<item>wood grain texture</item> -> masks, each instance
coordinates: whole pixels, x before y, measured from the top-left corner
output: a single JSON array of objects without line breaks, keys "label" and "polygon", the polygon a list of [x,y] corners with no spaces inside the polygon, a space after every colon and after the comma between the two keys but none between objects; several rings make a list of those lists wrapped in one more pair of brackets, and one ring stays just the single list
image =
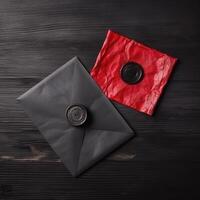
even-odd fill
[{"label": "wood grain texture", "polygon": [[[0,0],[0,7],[0,200],[45,200],[116,199],[134,199],[138,200],[155,199],[169,200],[178,199],[199,199],[200,161],[200,71],[199,63],[200,55],[200,18],[198,1],[184,0],[180,1],[116,0],[32,0]],[[15,100],[20,95],[74,56],[79,56],[89,71],[92,67],[108,29],[119,32],[180,59],[165,90],[159,102],[154,116],[150,117],[115,103],[116,107],[138,134],[135,138],[108,158],[89,170],[78,179],[72,177],[35,127]],[[115,162],[119,160],[127,160],[127,162]]]}]

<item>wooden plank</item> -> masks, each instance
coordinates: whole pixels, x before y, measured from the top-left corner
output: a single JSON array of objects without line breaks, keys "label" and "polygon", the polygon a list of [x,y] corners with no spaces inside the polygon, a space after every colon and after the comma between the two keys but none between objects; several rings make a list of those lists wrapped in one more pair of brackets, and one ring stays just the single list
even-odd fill
[{"label": "wooden plank", "polygon": [[[152,198],[161,200],[186,199],[199,199],[198,183],[200,176],[199,170],[200,166],[200,126],[199,122],[200,116],[199,104],[200,100],[200,69],[199,65],[200,51],[199,1],[171,1],[157,0],[150,2],[146,0],[135,1],[127,0],[103,0],[99,1],[89,0],[59,0],[55,1],[49,0],[20,0],[0,0],[0,7],[0,200],[24,200],[45,200],[78,199],[135,199],[139,200]],[[89,71],[92,66],[104,40],[107,29],[114,30],[176,57],[180,60],[174,71],[167,87],[161,98],[154,116],[150,117],[118,104],[113,103],[128,122],[137,131],[137,136],[124,146],[105,160],[101,162],[78,179],[73,179],[67,170],[19,105],[17,105],[15,99],[75,55],[79,56]],[[118,161],[129,161],[127,162],[113,162]]]},{"label": "wooden plank", "polygon": [[45,163],[41,162],[35,163],[23,163],[7,162],[1,163],[0,168],[1,172],[0,176],[1,190],[1,199],[11,200],[15,199],[26,200],[51,200],[74,199],[72,200],[87,199],[106,199],[110,200],[114,199],[118,200],[123,199],[131,200],[132,199],[147,199],[150,197],[157,199],[199,199],[198,184],[193,183],[198,182],[199,178],[196,174],[198,174],[199,168],[199,163],[194,162],[180,161],[172,161],[168,160],[163,162],[158,161],[133,161],[128,164],[107,161],[102,162],[88,172],[87,172],[80,178],[72,178],[70,174],[65,169],[63,165],[55,163]]}]

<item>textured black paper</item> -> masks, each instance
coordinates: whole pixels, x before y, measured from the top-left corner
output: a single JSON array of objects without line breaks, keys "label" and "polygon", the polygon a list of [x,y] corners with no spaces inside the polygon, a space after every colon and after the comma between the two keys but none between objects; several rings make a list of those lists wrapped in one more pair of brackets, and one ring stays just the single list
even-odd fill
[{"label": "textured black paper", "polygon": [[[107,98],[103,94],[80,62],[76,56],[40,82],[17,99],[21,104],[27,113],[51,146],[61,159],[64,164],[75,177],[111,152],[134,135],[133,131]],[[86,107],[88,111],[88,116],[87,123],[79,127],[75,127],[70,124],[65,114],[67,107],[76,104],[80,104]]]}]

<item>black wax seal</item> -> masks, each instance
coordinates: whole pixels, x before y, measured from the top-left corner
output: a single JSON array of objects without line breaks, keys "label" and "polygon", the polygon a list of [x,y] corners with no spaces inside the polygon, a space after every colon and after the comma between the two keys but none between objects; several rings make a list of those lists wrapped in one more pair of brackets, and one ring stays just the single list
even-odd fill
[{"label": "black wax seal", "polygon": [[86,110],[85,106],[81,105],[72,105],[68,107],[67,106],[66,112],[66,116],[71,125],[75,126],[79,126],[84,124],[86,122],[87,116],[87,108]]},{"label": "black wax seal", "polygon": [[135,84],[142,80],[143,75],[143,71],[142,67],[138,64],[134,62],[130,62],[126,63],[122,68],[121,71],[121,77],[123,81],[129,84]]}]

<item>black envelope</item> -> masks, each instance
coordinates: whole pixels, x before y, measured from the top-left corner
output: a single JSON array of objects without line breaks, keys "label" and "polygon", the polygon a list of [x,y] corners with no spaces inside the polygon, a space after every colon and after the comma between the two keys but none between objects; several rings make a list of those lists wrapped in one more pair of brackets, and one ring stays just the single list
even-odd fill
[{"label": "black envelope", "polygon": [[76,56],[68,62],[16,99],[22,104],[24,109],[27,113],[51,146],[61,159],[74,177],[78,175],[111,152],[134,135],[133,131],[107,98],[103,94],[80,62]]}]

